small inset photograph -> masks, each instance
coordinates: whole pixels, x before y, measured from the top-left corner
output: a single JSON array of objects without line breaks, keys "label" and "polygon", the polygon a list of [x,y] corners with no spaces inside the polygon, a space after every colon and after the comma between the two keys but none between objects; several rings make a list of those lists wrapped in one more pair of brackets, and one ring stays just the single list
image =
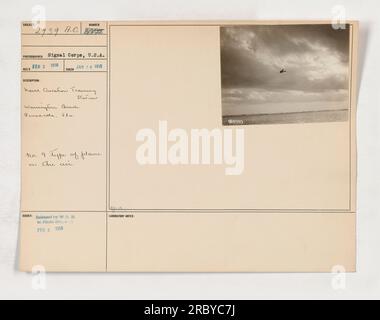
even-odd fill
[{"label": "small inset photograph", "polygon": [[225,26],[220,28],[221,47],[222,107],[223,125],[273,124],[348,121],[350,97],[349,83],[350,71],[350,26],[346,25],[345,28],[335,29],[329,24],[318,24],[314,25],[262,25],[240,26]]}]

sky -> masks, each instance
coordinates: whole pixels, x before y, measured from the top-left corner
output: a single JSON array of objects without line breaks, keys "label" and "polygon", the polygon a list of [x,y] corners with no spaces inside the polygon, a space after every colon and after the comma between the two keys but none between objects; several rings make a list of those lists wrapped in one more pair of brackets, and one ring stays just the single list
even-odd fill
[{"label": "sky", "polygon": [[[255,114],[348,109],[349,92],[348,88],[349,74],[349,29],[334,30],[331,25],[294,25],[261,26],[234,26],[221,28],[221,54],[223,115]],[[286,73],[279,74],[282,68],[286,69]]]}]

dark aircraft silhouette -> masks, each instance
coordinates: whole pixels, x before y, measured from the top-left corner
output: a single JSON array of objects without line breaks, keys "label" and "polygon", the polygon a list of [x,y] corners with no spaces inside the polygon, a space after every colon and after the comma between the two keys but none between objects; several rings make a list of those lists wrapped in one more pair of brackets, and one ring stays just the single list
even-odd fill
[{"label": "dark aircraft silhouette", "polygon": [[285,73],[288,72],[284,69],[281,69],[280,72],[281,73]]}]

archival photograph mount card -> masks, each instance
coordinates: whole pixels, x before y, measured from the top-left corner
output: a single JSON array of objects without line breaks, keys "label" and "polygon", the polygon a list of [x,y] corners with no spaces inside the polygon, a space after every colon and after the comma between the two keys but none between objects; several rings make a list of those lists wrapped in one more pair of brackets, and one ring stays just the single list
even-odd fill
[{"label": "archival photograph mount card", "polygon": [[22,166],[20,249],[20,270],[28,272],[41,269],[50,272],[330,272],[338,267],[347,272],[356,271],[356,118],[358,23],[352,20],[335,26],[327,21],[187,21],[177,22],[69,21],[21,22],[21,92]]}]

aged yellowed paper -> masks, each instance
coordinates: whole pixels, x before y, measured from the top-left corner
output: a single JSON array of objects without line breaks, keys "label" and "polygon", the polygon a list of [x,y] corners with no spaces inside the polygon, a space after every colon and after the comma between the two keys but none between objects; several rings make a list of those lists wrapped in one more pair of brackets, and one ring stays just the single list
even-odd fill
[{"label": "aged yellowed paper", "polygon": [[40,24],[22,22],[21,93],[22,144],[22,189],[20,243],[20,269],[27,272],[40,267],[48,271],[139,272],[328,272],[337,266],[355,272],[356,254],[356,79],[358,24],[352,21],[338,27],[322,21],[105,22],[50,21]]}]

